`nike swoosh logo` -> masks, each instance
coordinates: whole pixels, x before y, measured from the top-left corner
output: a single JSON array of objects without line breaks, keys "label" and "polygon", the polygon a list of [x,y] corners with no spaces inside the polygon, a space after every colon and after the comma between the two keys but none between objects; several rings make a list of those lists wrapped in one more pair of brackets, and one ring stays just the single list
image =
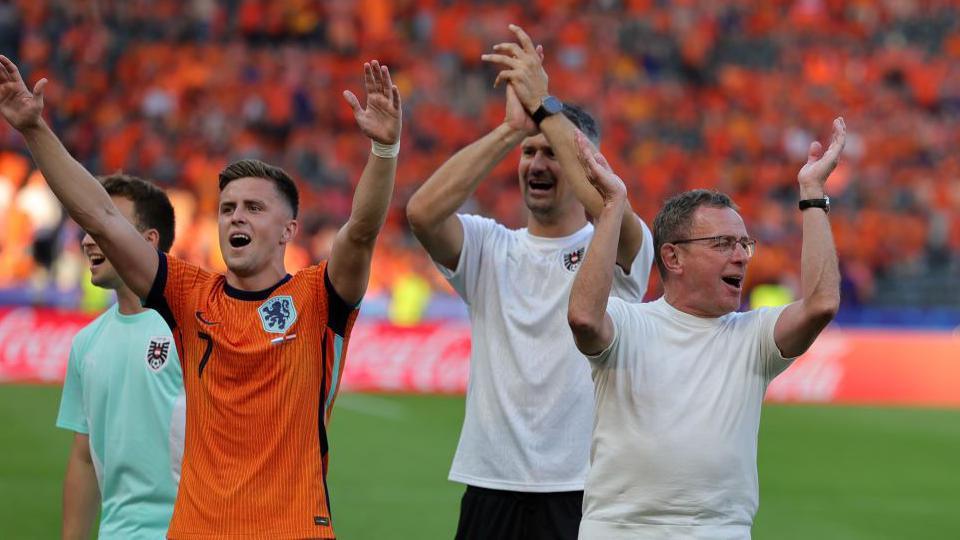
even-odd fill
[{"label": "nike swoosh logo", "polygon": [[203,316],[203,312],[201,311],[196,311],[195,314],[196,318],[202,323],[206,325],[216,325],[221,324],[218,322],[210,321],[205,319]]}]

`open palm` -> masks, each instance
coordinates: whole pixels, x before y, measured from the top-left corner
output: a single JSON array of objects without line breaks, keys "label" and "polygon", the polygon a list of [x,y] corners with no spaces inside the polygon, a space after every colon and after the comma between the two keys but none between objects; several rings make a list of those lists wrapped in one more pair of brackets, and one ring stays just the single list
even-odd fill
[{"label": "open palm", "polygon": [[600,195],[604,204],[626,199],[626,189],[622,180],[613,171],[606,159],[592,143],[578,129],[575,133],[575,140],[578,150],[578,157],[586,175],[587,179]]},{"label": "open palm", "polygon": [[42,79],[37,82],[32,93],[26,86],[16,65],[6,56],[0,55],[0,113],[14,129],[21,130],[30,127],[39,123],[41,112],[43,108],[43,89],[48,80]]},{"label": "open palm", "polygon": [[358,125],[365,135],[374,141],[383,144],[395,144],[399,139],[402,121],[401,102],[398,87],[392,83],[388,68],[380,65],[378,61],[374,60],[364,64],[364,85],[367,99],[366,108],[362,107],[356,95],[348,90],[343,92],[344,97],[352,108]]},{"label": "open palm", "polygon": [[512,84],[507,84],[506,89],[506,100],[505,123],[513,129],[520,131],[528,135],[535,135],[539,130],[525,109],[517,96]]},{"label": "open palm", "polygon": [[798,181],[801,185],[814,186],[822,186],[836,167],[845,144],[846,127],[842,116],[834,120],[831,142],[828,148],[824,151],[821,144],[815,140],[810,146],[807,161],[803,166],[798,174]]}]

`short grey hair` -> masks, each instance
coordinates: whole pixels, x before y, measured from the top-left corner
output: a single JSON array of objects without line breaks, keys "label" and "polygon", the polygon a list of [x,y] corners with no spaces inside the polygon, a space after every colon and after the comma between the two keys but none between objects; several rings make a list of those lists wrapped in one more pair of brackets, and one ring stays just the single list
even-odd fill
[{"label": "short grey hair", "polygon": [[661,248],[663,244],[688,237],[692,226],[694,214],[699,207],[724,208],[738,209],[729,196],[716,190],[694,189],[674,196],[667,200],[655,218],[653,228],[655,260],[662,279],[666,279],[667,272],[661,256]]}]

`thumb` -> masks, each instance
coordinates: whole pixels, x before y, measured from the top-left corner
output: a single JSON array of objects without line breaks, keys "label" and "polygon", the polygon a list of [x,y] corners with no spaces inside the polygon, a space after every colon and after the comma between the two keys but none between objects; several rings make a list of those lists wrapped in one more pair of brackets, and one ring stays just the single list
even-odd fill
[{"label": "thumb", "polygon": [[809,147],[807,163],[812,163],[820,159],[823,153],[822,145],[817,141],[813,141]]},{"label": "thumb", "polygon": [[346,89],[342,94],[345,99],[355,114],[360,114],[362,111],[362,109],[358,99],[354,93]]},{"label": "thumb", "polygon": [[47,78],[41,78],[35,85],[33,89],[33,95],[36,97],[42,98],[44,89],[48,82]]}]

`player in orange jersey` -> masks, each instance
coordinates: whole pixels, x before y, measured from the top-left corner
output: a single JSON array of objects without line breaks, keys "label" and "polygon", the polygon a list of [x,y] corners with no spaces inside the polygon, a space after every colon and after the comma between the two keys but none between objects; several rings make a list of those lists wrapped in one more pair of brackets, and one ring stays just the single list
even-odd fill
[{"label": "player in orange jersey", "polygon": [[386,67],[374,61],[364,65],[365,108],[351,91],[343,92],[363,133],[372,140],[372,151],[355,192],[351,216],[336,236],[329,260],[289,276],[284,267],[284,250],[297,232],[298,193],[292,179],[280,169],[252,159],[231,164],[220,174],[219,241],[228,271],[223,275],[208,272],[155,250],[119,212],[99,183],[71,156],[42,119],[44,78],[29,91],[14,63],[0,55],[0,113],[24,137],[47,182],[73,218],[92,236],[132,291],[163,314],[173,330],[183,366],[188,412],[183,471],[168,538],[334,538],[326,486],[327,441],[326,426],[342,369],[343,356],[360,300],[366,289],[374,244],[384,220],[393,188],[401,125],[401,99]]}]

